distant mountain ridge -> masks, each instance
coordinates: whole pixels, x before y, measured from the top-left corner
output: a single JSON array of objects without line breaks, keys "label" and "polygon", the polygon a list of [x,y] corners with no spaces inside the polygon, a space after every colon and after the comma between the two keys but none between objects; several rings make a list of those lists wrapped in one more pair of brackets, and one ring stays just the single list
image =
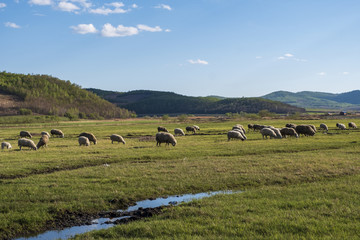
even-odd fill
[{"label": "distant mountain ridge", "polygon": [[337,109],[352,110],[356,110],[360,109],[360,90],[356,90],[337,94],[321,92],[304,91],[295,93],[286,91],[278,91],[262,96],[263,98],[271,100],[278,101],[289,104],[295,106],[307,108],[326,109]]},{"label": "distant mountain ridge", "polygon": [[234,113],[238,112],[257,113],[261,110],[265,109],[277,113],[283,113],[304,112],[306,109],[293,106],[276,101],[260,98],[222,98],[217,96],[199,97],[194,97],[186,96],[170,92],[144,90],[140,90],[125,92],[117,92],[91,88],[87,90],[92,92],[118,106],[129,110],[134,111],[138,114],[180,114],[184,113],[189,114],[222,114],[230,112]]}]

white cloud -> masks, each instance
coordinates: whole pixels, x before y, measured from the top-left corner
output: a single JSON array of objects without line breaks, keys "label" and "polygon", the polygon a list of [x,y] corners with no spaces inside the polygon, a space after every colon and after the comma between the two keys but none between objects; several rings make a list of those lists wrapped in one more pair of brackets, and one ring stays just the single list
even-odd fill
[{"label": "white cloud", "polygon": [[171,32],[171,29],[165,29],[165,32]]},{"label": "white cloud", "polygon": [[254,58],[258,59],[262,59],[263,57],[261,56],[257,56]]},{"label": "white cloud", "polygon": [[324,72],[319,72],[318,75],[321,76],[325,76],[327,74]]},{"label": "white cloud", "polygon": [[28,2],[29,4],[40,5],[50,5],[52,4],[52,0],[29,0]]},{"label": "white cloud", "polygon": [[136,4],[132,4],[132,8],[138,8],[138,5]]},{"label": "white cloud", "polygon": [[164,31],[158,26],[154,27],[150,27],[146,25],[140,24],[136,26],[138,27],[137,28],[142,31],[157,32],[159,32]]},{"label": "white cloud", "polygon": [[19,29],[17,28],[22,28],[20,26],[15,23],[11,22],[6,22],[5,25],[7,27]]},{"label": "white cloud", "polygon": [[196,60],[188,60],[189,63],[194,64],[199,64],[206,65],[209,63],[207,61],[198,59]]},{"label": "white cloud", "polygon": [[341,74],[346,75],[350,74],[348,73],[350,72],[344,72]]},{"label": "white cloud", "polygon": [[289,60],[301,62],[307,62],[307,60],[305,59],[295,58],[293,54],[289,53],[287,53],[282,56],[277,57],[278,60]]},{"label": "white cloud", "polygon": [[73,26],[69,27],[72,28],[76,33],[80,34],[84,34],[97,33],[98,31],[94,26],[93,24],[79,24],[77,26]]},{"label": "white cloud", "polygon": [[72,12],[80,9],[79,7],[72,3],[70,2],[62,1],[58,4],[58,8],[63,11]]},{"label": "white cloud", "polygon": [[121,13],[125,13],[128,11],[121,8],[117,8],[111,9],[112,8],[107,8],[103,6],[103,7],[95,9],[90,9],[89,12],[91,13],[104,15],[113,14]]},{"label": "white cloud", "polygon": [[116,8],[120,8],[126,6],[121,2],[114,2],[110,3],[107,3],[106,5],[115,7]]},{"label": "white cloud", "polygon": [[5,8],[7,5],[4,3],[0,3],[0,8]]},{"label": "white cloud", "polygon": [[105,23],[107,24],[104,24],[102,29],[101,31],[101,35],[105,37],[122,37],[135,35],[139,33],[139,31],[137,28],[133,27],[126,27],[122,25],[118,25],[117,27],[112,26],[110,23]]},{"label": "white cloud", "polygon": [[158,5],[154,7],[156,8],[165,9],[171,11],[172,9],[169,5],[161,4]]},{"label": "white cloud", "polygon": [[92,3],[87,1],[88,0],[68,0],[72,2],[78,3],[85,8],[90,8],[92,5]]}]

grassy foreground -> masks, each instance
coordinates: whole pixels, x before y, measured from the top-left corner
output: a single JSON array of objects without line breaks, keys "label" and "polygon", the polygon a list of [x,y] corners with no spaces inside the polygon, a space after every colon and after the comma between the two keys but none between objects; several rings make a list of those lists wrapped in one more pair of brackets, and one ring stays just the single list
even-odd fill
[{"label": "grassy foreground", "polygon": [[[169,195],[219,190],[244,190],[244,193],[227,196],[217,196],[165,210],[164,214],[149,219],[78,237],[78,239],[158,238],[274,238],[359,238],[359,228],[360,130],[341,131],[334,128],[337,121],[327,120],[331,135],[319,132],[313,137],[302,137],[298,139],[285,139],[263,140],[258,132],[249,132],[247,141],[228,141],[225,134],[236,122],[245,125],[251,122],[219,121],[210,122],[198,120],[190,123],[164,122],[151,120],[117,121],[62,122],[55,126],[50,123],[21,125],[11,125],[0,127],[1,139],[13,144],[13,149],[0,151],[0,239],[6,239],[42,231],[56,225],[57,220],[66,215],[91,214],[106,210],[122,208],[138,200]],[[51,138],[48,148],[35,151],[26,150],[17,151],[17,136],[21,129],[36,133],[58,127],[64,131],[66,138]],[[178,143],[176,147],[155,147],[154,137],[157,126],[162,125],[171,130],[177,127],[184,128],[192,123],[201,126],[200,134],[177,137]],[[79,148],[76,135],[84,131],[94,132],[98,139],[98,144]],[[124,136],[127,144],[111,144],[109,136],[114,133]],[[288,121],[278,120],[258,122],[281,127]],[[320,121],[291,121],[297,123],[309,123],[319,126]],[[32,138],[38,142],[39,135]]]}]

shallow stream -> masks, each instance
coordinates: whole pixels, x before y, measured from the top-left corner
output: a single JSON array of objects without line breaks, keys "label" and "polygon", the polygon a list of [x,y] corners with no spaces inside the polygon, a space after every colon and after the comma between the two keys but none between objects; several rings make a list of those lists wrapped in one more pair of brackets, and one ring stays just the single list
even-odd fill
[{"label": "shallow stream", "polygon": [[208,192],[193,194],[189,194],[173,196],[169,196],[165,198],[159,198],[152,200],[147,200],[139,201],[133,206],[131,206],[125,210],[117,210],[117,212],[122,213],[129,213],[128,215],[119,217],[111,218],[99,218],[92,221],[91,224],[71,227],[60,230],[53,230],[45,232],[36,236],[32,237],[17,238],[16,240],[40,240],[63,239],[67,239],[73,237],[77,234],[82,234],[94,230],[107,229],[112,227],[116,225],[115,221],[123,219],[130,218],[132,212],[143,209],[157,208],[162,206],[177,205],[181,203],[185,203],[194,200],[212,196],[220,194],[229,194],[238,193],[242,191],[215,191],[213,192]]}]

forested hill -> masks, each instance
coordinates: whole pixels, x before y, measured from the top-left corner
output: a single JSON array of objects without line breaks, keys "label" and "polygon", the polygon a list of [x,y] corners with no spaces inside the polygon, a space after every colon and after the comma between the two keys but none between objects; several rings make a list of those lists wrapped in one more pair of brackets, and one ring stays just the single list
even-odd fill
[{"label": "forested hill", "polygon": [[360,109],[360,90],[354,90],[354,91],[338,94],[329,93],[321,92],[316,92],[306,91],[294,93],[285,91],[279,91],[268,94],[262,97],[271,100],[279,101],[290,104],[295,106],[299,106],[307,108],[312,108],[335,109]]},{"label": "forested hill", "polygon": [[4,72],[0,72],[0,94],[15,96],[17,100],[13,107],[18,109],[23,108],[31,110],[33,112],[41,114],[50,114],[62,116],[70,115],[80,115],[80,117],[92,118],[96,118],[100,117],[109,118],[115,117],[122,118],[130,117],[132,113],[125,109],[122,109],[94,94],[83,89],[79,86],[68,81],[64,81],[48,75],[33,75],[17,74]]},{"label": "forested hill", "polygon": [[183,113],[190,114],[222,114],[230,112],[234,113],[238,112],[257,113],[261,110],[265,109],[277,113],[283,113],[304,112],[306,109],[295,107],[290,105],[275,101],[259,98],[228,98],[222,99],[218,97],[192,97],[180,95],[172,92],[141,90],[132,91],[124,93],[111,91],[106,91],[98,89],[87,89],[87,90],[95,93],[105,99],[121,107],[134,111],[138,114],[179,114]]}]

